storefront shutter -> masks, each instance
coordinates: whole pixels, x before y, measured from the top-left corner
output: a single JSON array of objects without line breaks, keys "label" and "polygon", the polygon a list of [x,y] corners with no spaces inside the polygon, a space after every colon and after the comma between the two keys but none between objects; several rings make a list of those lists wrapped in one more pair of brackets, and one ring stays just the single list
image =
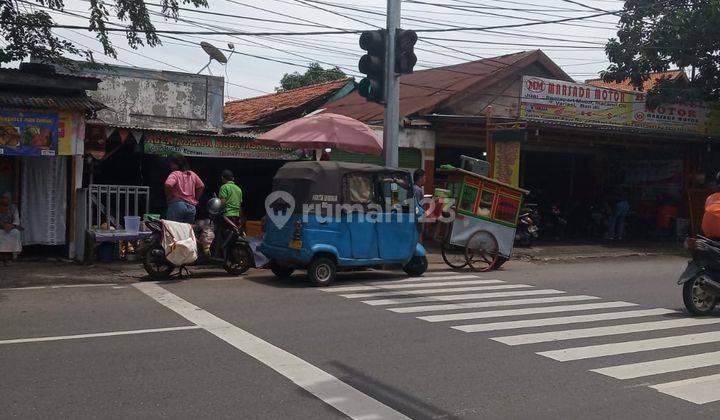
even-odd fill
[{"label": "storefront shutter", "polygon": [[[366,163],[379,165],[383,165],[383,157],[364,154],[353,153],[337,150],[333,150],[330,154],[330,159],[333,161],[340,161],[358,163]],[[413,170],[421,167],[422,161],[421,150],[414,148],[399,148],[399,167],[406,169]]]}]

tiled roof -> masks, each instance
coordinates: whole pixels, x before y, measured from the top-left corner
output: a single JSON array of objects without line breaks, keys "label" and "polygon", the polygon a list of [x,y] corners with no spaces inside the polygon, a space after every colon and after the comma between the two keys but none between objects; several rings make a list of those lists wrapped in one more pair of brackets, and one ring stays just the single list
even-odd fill
[{"label": "tiled roof", "polygon": [[[478,89],[487,86],[508,76],[510,71],[518,71],[531,64],[539,62],[557,78],[569,81],[573,80],[540,50],[533,50],[449,66],[423,70],[401,76],[400,81],[400,115],[404,117],[420,113],[429,113],[439,108],[451,100],[462,96],[472,88]],[[348,116],[366,122],[383,120],[383,106],[367,101],[355,91],[327,107],[326,111]]]},{"label": "tiled roof", "polygon": [[[646,92],[652,89],[659,80],[664,79],[669,79],[674,80],[682,77],[686,77],[685,73],[681,70],[674,70],[672,71],[651,73],[648,79],[644,82],[642,91]],[[613,89],[629,91],[638,91],[631,83],[629,79],[627,79],[620,83],[612,82],[606,82],[601,79],[591,79],[586,81],[586,83],[591,85]]]},{"label": "tiled roof", "polygon": [[306,111],[314,111],[316,106],[321,106],[337,92],[351,82],[351,78],[346,78],[277,93],[235,101],[227,102],[224,107],[224,124],[259,124],[277,122],[291,117],[295,118],[301,116],[296,114],[301,114]]}]

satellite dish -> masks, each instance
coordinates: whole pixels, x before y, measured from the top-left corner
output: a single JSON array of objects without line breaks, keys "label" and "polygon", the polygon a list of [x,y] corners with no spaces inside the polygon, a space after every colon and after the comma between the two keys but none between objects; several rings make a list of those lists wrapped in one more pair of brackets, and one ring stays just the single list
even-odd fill
[{"label": "satellite dish", "polygon": [[200,44],[204,51],[208,54],[210,58],[215,60],[223,64],[227,64],[227,58],[218,48],[207,42],[203,41]]},{"label": "satellite dish", "polygon": [[208,63],[196,74],[200,74],[203,71],[208,68],[211,63],[213,59],[222,64],[227,64],[228,59],[221,50],[211,44],[204,41],[199,44],[208,55],[209,59]]}]

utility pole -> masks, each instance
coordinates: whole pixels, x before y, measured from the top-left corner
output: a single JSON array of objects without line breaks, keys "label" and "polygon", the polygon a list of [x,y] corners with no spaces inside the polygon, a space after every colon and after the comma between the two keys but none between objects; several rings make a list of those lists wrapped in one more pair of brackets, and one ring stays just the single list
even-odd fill
[{"label": "utility pole", "polygon": [[387,24],[385,58],[385,86],[386,92],[385,96],[386,100],[384,116],[383,139],[383,143],[384,161],[386,166],[396,168],[399,160],[399,146],[398,142],[399,130],[399,79],[396,69],[395,61],[396,57],[396,39],[397,29],[399,29],[401,20],[401,0],[387,0]]}]

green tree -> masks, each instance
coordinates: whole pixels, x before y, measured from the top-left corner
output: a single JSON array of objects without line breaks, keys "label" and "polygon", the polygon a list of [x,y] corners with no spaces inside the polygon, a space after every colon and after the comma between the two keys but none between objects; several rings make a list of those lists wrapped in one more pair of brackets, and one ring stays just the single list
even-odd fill
[{"label": "green tree", "polygon": [[661,81],[649,93],[649,103],[670,102],[684,102],[692,100],[719,100],[720,94],[720,0],[626,0],[624,9],[620,14],[620,27],[616,38],[610,39],[605,49],[611,65],[602,74],[604,80],[618,82],[628,78],[638,89],[651,72],[667,71],[674,66],[690,72],[690,83]]},{"label": "green tree", "polygon": [[[78,46],[55,35],[52,30],[56,24],[47,10],[65,11],[64,0],[0,0],[0,35],[6,44],[0,44],[0,64],[23,60],[31,56],[46,61],[64,61],[63,54],[67,53],[78,54],[82,52]],[[105,2],[101,0],[89,0],[89,30],[95,33],[106,54],[113,57],[118,57],[108,35],[108,27],[116,27],[120,25],[108,22],[111,15],[122,23],[129,45],[134,48],[140,45],[156,46],[161,43],[157,35],[144,0],[112,0]],[[207,6],[207,0],[161,0],[162,13],[169,18],[177,18],[181,4],[190,4],[196,7]]]},{"label": "green tree", "polygon": [[285,73],[280,82],[281,87],[276,87],[276,91],[280,92],[305,86],[331,81],[341,79],[347,77],[343,71],[337,67],[325,69],[318,63],[311,63],[305,73],[301,74],[299,72]]}]

